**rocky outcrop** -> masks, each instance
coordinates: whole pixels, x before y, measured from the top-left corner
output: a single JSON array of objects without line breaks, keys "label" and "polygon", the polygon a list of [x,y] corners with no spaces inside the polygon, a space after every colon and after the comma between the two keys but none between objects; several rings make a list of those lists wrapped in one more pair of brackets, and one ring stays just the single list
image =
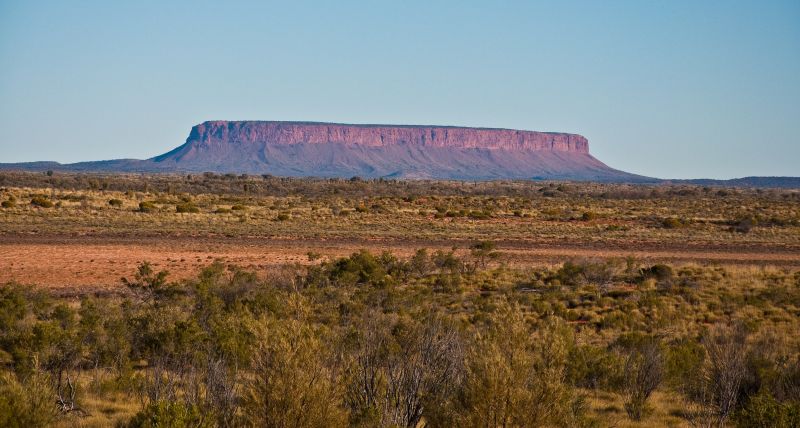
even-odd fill
[{"label": "rocky outcrop", "polygon": [[284,176],[429,178],[434,179],[555,179],[621,181],[637,181],[640,177],[612,169],[590,155],[587,138],[576,134],[541,132],[501,129],[441,126],[381,125],[354,125],[307,122],[243,121],[210,121],[193,127],[185,144],[167,153],[149,160],[161,170],[267,173]]},{"label": "rocky outcrop", "polygon": [[193,127],[186,143],[210,146],[217,144],[251,144],[268,143],[274,145],[283,145],[304,143],[311,144],[321,144],[338,143],[371,147],[382,147],[404,144],[431,147],[469,149],[540,150],[582,153],[589,153],[588,140],[583,136],[574,134],[483,128],[440,126],[349,125],[345,124],[304,122],[252,121],[209,121]]}]

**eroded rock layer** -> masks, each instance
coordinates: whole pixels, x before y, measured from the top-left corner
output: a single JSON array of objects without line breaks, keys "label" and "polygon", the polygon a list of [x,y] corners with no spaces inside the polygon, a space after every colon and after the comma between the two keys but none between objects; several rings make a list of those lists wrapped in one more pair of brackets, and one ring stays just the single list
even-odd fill
[{"label": "eroded rock layer", "polygon": [[349,145],[360,145],[372,147],[382,147],[403,144],[418,145],[428,147],[500,149],[509,150],[549,150],[580,153],[589,153],[587,138],[577,134],[543,132],[502,129],[432,126],[352,125],[327,123],[260,121],[209,121],[193,127],[187,142],[193,142],[206,145],[236,143],[249,144],[267,143],[280,145],[305,143],[314,144],[341,143]]}]

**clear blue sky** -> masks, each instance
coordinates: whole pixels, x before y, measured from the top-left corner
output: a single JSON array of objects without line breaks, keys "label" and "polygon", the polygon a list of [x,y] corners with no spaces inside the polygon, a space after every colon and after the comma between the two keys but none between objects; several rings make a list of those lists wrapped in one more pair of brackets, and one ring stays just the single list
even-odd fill
[{"label": "clear blue sky", "polygon": [[580,133],[589,138],[592,154],[614,167],[646,175],[669,178],[727,178],[751,175],[800,175],[800,1],[561,1],[549,3],[496,1],[328,2],[78,1],[0,1],[0,162],[51,160],[66,162],[127,157],[147,158],[182,144],[193,124],[212,119],[310,120],[356,123],[431,124],[499,127]]}]

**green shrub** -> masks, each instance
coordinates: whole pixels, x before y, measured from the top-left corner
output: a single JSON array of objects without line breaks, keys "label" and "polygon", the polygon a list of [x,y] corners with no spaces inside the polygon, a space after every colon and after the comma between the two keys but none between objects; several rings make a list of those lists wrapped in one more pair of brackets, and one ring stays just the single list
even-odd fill
[{"label": "green shrub", "polygon": [[184,403],[176,402],[161,401],[149,405],[143,410],[138,413],[126,424],[122,427],[133,428],[150,428],[165,427],[180,428],[187,427],[197,428],[210,427],[214,426],[212,418],[205,418],[197,406],[188,406]]},{"label": "green shrub", "polygon": [[190,202],[184,202],[186,203],[178,204],[176,206],[176,212],[179,213],[199,213],[200,209],[192,203]]},{"label": "green shrub", "polygon": [[441,250],[437,250],[430,258],[436,268],[453,272],[462,271],[464,268],[464,262],[456,256],[453,251],[445,252]]},{"label": "green shrub", "polygon": [[531,334],[520,311],[512,307],[500,307],[492,316],[491,328],[468,349],[465,381],[456,401],[458,405],[451,420],[439,419],[437,426],[502,426],[498,421],[504,421],[507,426],[533,427],[544,426],[583,426],[585,422],[585,407],[574,389],[564,381],[569,346],[574,343],[568,328],[559,320],[546,320],[535,336]]},{"label": "green shrub", "polygon": [[554,279],[558,280],[560,284],[569,285],[578,285],[584,281],[585,279],[583,275],[584,271],[584,266],[568,261],[567,260],[557,272]]},{"label": "green shrub", "polygon": [[621,367],[623,363],[617,355],[601,347],[589,345],[580,345],[571,349],[567,361],[567,378],[573,385],[584,388],[617,391],[622,385],[622,374]]},{"label": "green shrub", "polygon": [[759,393],[758,395],[751,397],[747,405],[736,414],[733,419],[738,427],[764,427],[785,428],[796,427],[800,426],[800,403],[796,402],[790,402],[782,403],[778,401],[768,393]]},{"label": "green shrub", "polygon": [[700,369],[705,357],[705,352],[703,346],[694,339],[684,338],[669,344],[666,349],[665,364],[665,370],[666,380],[671,387],[677,390],[691,393],[695,386],[692,380],[701,377]]},{"label": "green shrub", "polygon": [[49,378],[40,373],[35,373],[20,382],[11,373],[2,373],[0,377],[0,426],[10,428],[44,427],[54,422],[57,416],[57,410],[54,398],[54,392],[50,386]]},{"label": "green shrub", "polygon": [[436,276],[434,283],[434,287],[437,291],[444,292],[452,293],[457,291],[461,288],[462,284],[462,276],[458,273],[441,273]]},{"label": "green shrub", "polygon": [[156,211],[157,209],[156,205],[152,202],[148,201],[144,201],[139,203],[139,207],[138,212],[148,213]]},{"label": "green shrub", "polygon": [[328,344],[309,326],[295,321],[269,323],[259,340],[262,346],[252,355],[254,375],[248,379],[243,388],[242,412],[243,426],[278,427],[322,427],[347,425],[348,413],[344,407],[342,391],[326,365],[326,354],[329,350]]},{"label": "green shrub", "polygon": [[392,284],[394,282],[392,276],[387,273],[386,266],[388,260],[383,256],[377,257],[365,250],[353,254],[349,257],[339,259],[334,261],[329,265],[330,271],[330,278],[340,285],[346,285],[367,284],[382,287]]}]

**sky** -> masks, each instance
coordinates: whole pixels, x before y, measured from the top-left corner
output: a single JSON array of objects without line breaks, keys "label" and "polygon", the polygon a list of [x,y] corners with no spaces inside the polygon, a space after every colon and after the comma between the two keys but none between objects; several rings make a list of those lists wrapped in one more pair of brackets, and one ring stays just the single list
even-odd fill
[{"label": "sky", "polygon": [[0,1],[0,162],[51,160],[62,162],[155,156],[184,143],[191,126],[207,120],[283,120],[475,126],[578,133],[588,137],[592,154],[614,168],[659,178],[729,178],[755,175],[800,176],[800,1],[514,1],[275,1]]}]

